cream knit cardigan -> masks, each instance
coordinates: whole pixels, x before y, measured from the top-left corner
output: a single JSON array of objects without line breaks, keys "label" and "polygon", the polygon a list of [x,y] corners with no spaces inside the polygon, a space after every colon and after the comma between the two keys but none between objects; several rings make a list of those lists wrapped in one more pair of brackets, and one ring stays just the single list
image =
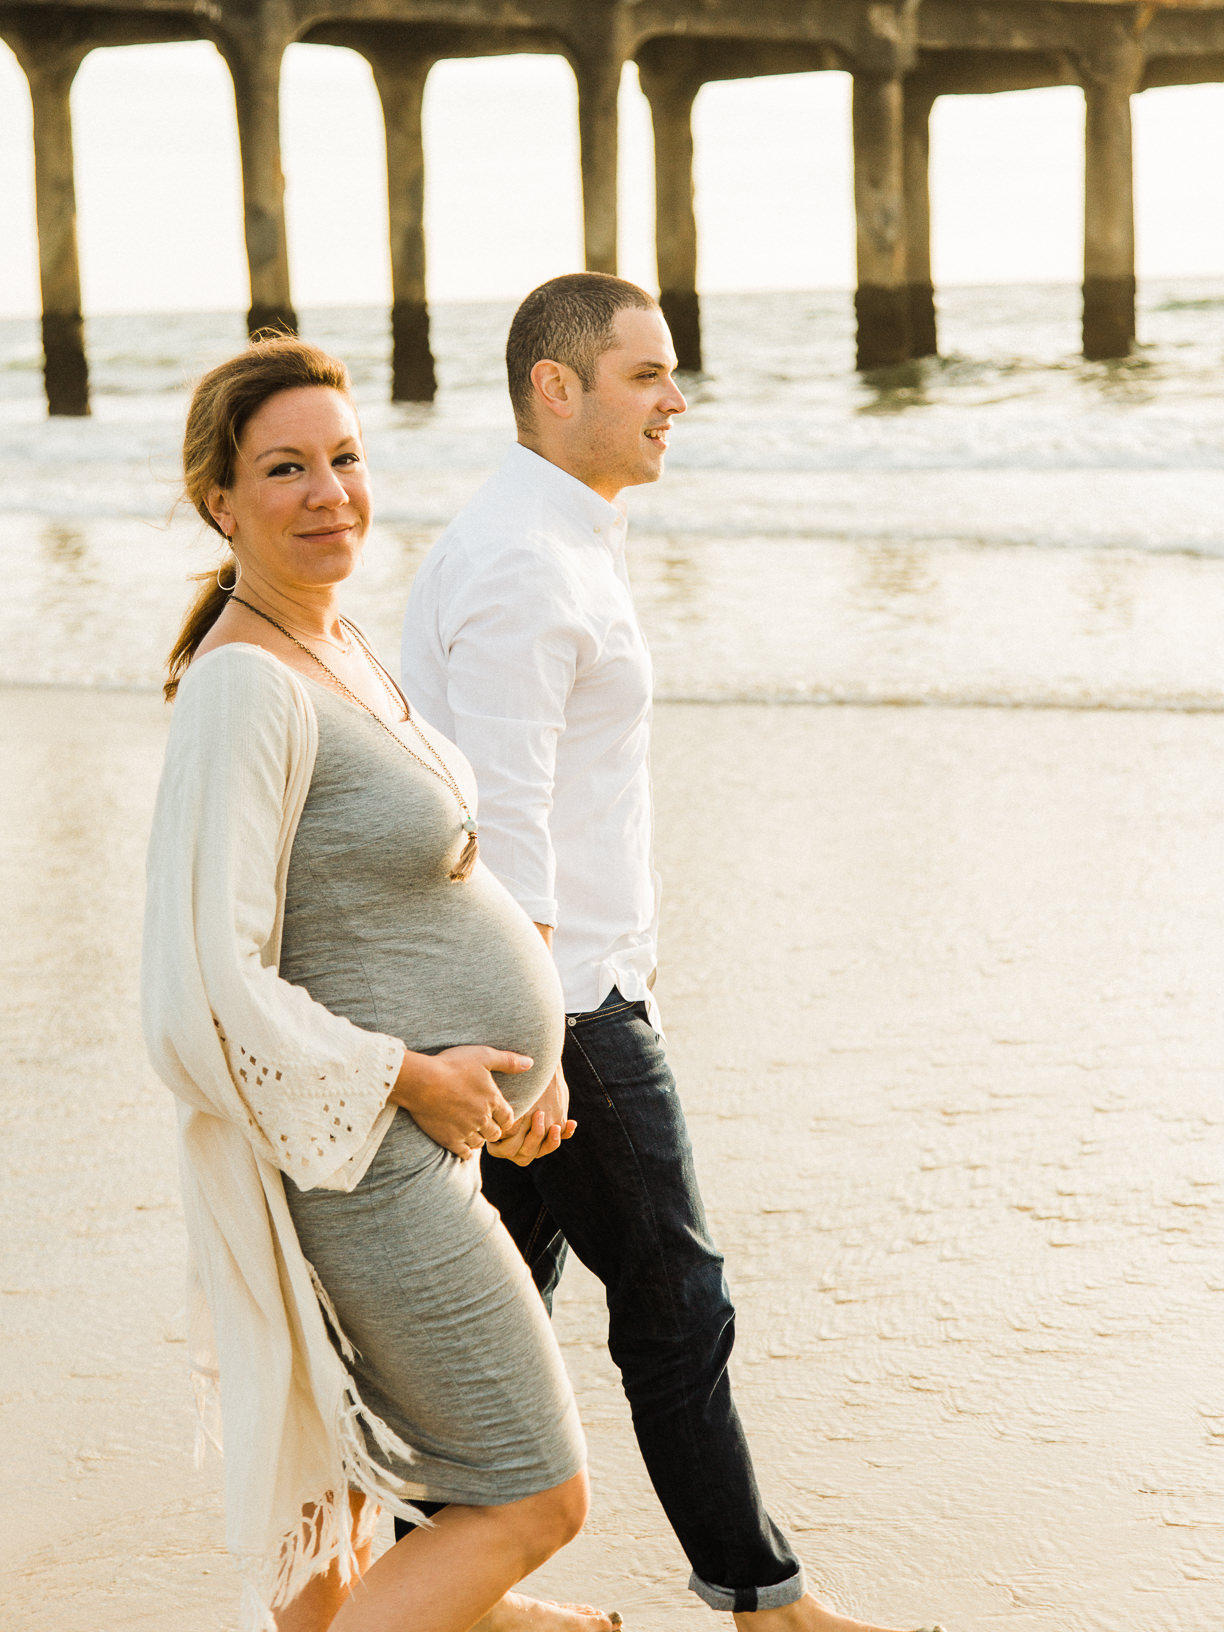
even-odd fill
[{"label": "cream knit cardigan", "polygon": [[306,687],[289,668],[258,647],[229,644],[193,662],[178,692],[150,838],[142,978],[143,1027],[153,1065],[178,1100],[181,1174],[189,1245],[189,1352],[204,1433],[225,1446],[226,1539],[243,1577],[242,1632],[273,1632],[271,1611],[294,1598],[309,1578],[335,1560],[346,1575],[355,1567],[349,1521],[348,1487],[366,1491],[371,1523],[379,1503],[419,1523],[400,1483],[370,1457],[360,1426],[364,1420],[383,1449],[412,1454],[361,1402],[345,1362],[352,1352],[337,1331],[343,1357],[327,1334],[335,1315],[300,1248],[284,1195],[285,1176],[302,1188],[352,1189],[371,1159],[394,1112],[387,1102],[405,1047],[392,1037],[366,1032],[325,1009],[276,973],[292,839],[309,789],[317,747],[317,721]]}]

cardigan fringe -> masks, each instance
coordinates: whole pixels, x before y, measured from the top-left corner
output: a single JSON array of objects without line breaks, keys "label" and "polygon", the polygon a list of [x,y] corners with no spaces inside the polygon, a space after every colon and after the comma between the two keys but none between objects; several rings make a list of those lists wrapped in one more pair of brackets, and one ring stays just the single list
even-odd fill
[{"label": "cardigan fringe", "polygon": [[[357,1572],[357,1552],[371,1537],[381,1509],[385,1508],[409,1523],[430,1529],[432,1521],[402,1496],[402,1484],[370,1455],[362,1429],[363,1422],[382,1451],[410,1461],[414,1452],[377,1415],[368,1410],[351,1380],[338,1406],[333,1432],[340,1463],[336,1482],[284,1537],[275,1559],[238,1560],[243,1579],[241,1632],[276,1632],[273,1611],[291,1603],[318,1572],[337,1562],[341,1581],[346,1586]],[[350,1491],[359,1491],[367,1498],[360,1522],[354,1531],[349,1498]]]}]

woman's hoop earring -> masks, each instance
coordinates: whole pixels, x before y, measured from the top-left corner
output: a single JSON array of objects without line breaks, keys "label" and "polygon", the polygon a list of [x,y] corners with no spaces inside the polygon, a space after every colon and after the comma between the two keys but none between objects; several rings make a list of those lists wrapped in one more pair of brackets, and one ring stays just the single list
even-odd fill
[{"label": "woman's hoop earring", "polygon": [[[221,574],[224,564],[219,565],[216,575],[217,588],[224,593],[229,594],[236,589],[241,578],[241,566],[235,557],[233,562],[235,570],[233,581],[227,585],[221,582]],[[232,544],[232,539],[227,536],[226,540],[227,544]]]}]

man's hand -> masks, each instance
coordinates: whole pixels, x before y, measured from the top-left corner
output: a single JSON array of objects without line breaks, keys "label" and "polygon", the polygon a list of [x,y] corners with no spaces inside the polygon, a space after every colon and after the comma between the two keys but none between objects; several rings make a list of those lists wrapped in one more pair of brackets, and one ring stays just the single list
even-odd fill
[{"label": "man's hand", "polygon": [[407,1050],[389,1100],[407,1110],[427,1136],[464,1161],[477,1154],[485,1142],[498,1140],[515,1126],[513,1112],[490,1073],[495,1070],[504,1074],[519,1074],[530,1069],[533,1062],[525,1056],[480,1045],[460,1045],[431,1056]]},{"label": "man's hand", "polygon": [[497,1142],[487,1141],[489,1155],[510,1160],[523,1168],[539,1158],[554,1153],[562,1141],[571,1137],[578,1124],[568,1116],[568,1089],[559,1066],[553,1079],[535,1106],[516,1121]]}]

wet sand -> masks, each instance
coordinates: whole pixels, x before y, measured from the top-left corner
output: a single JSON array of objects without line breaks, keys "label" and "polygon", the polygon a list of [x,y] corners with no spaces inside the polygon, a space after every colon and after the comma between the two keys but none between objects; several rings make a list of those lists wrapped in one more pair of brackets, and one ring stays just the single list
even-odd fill
[{"label": "wet sand", "polygon": [[[658,710],[659,857],[667,888],[660,994],[712,1216],[740,1313],[735,1379],[768,1496],[820,1589],[841,1606],[907,1626],[938,1618],[952,1632],[1199,1632],[1224,1620],[1224,1261],[1221,1214],[1224,915],[1224,716],[1212,714],[671,704]],[[164,711],[148,693],[0,689],[0,809],[3,1236],[0,1245],[0,1427],[5,1469],[0,1538],[6,1624],[34,1632],[227,1632],[236,1624],[234,1583],[223,1549],[217,1461],[195,1470],[181,1321],[182,1234],[169,1098],[143,1062],[135,995],[143,845],[163,741]],[[590,1277],[572,1266],[556,1314],[591,1442],[595,1506],[585,1535],[539,1576],[540,1589],[618,1606],[631,1632],[675,1632],[716,1623],[684,1590],[685,1567],[645,1481],[603,1341],[602,1305]]]}]

